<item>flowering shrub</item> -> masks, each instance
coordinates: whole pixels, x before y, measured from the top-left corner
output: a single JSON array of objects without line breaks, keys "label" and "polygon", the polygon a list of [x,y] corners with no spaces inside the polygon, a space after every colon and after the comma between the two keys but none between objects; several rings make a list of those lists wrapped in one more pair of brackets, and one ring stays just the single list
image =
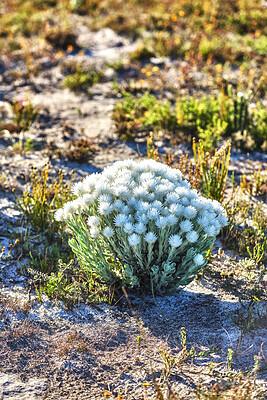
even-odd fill
[{"label": "flowering shrub", "polygon": [[197,273],[206,264],[205,257],[206,253],[211,247],[222,226],[227,225],[227,217],[223,215],[223,207],[216,201],[204,198],[195,189],[191,189],[188,181],[182,179],[181,172],[153,160],[145,160],[138,162],[128,160],[117,162],[100,173],[90,175],[73,187],[73,193],[77,196],[76,200],[68,202],[56,212],[55,219],[66,220],[73,234],[73,238],[68,242],[82,265],[100,277],[102,281],[112,284],[118,281],[125,285],[162,294],[174,290],[180,285],[186,285],[192,281]]}]

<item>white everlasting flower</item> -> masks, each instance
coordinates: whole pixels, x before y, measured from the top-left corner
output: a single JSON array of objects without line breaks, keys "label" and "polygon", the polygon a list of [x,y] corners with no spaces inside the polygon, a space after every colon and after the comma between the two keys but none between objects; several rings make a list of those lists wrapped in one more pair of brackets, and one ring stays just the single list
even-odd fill
[{"label": "white everlasting flower", "polygon": [[204,217],[199,217],[197,220],[198,224],[203,227],[205,227],[209,225],[209,219],[207,217],[203,216]]},{"label": "white everlasting flower", "polygon": [[114,231],[111,227],[105,227],[103,230],[102,234],[106,237],[108,238],[113,236],[115,232]]},{"label": "white everlasting flower", "polygon": [[145,236],[145,241],[148,243],[155,243],[157,240],[157,236],[156,234],[152,232],[148,232]]},{"label": "white everlasting flower", "polygon": [[176,216],[180,216],[183,215],[184,211],[184,207],[182,205],[178,204],[171,204],[169,207],[170,212]]},{"label": "white everlasting flower", "polygon": [[124,214],[119,214],[114,218],[114,222],[115,226],[120,227],[124,226],[124,225],[127,221],[127,216]]},{"label": "white everlasting flower", "polygon": [[130,234],[132,234],[134,231],[135,227],[134,227],[133,223],[129,222],[126,222],[123,228],[125,233]]},{"label": "white everlasting flower", "polygon": [[70,201],[70,202],[64,204],[63,209],[64,214],[64,218],[67,219],[71,218],[71,217],[76,211],[76,207],[75,203],[72,202],[74,201]]},{"label": "white everlasting flower", "polygon": [[162,203],[160,201],[156,200],[152,202],[151,206],[154,208],[159,210],[159,212],[162,208]]},{"label": "white everlasting flower", "polygon": [[159,210],[154,208],[150,208],[147,213],[147,215],[146,213],[148,219],[151,220],[157,220],[159,216]]},{"label": "white everlasting flower", "polygon": [[127,198],[129,195],[129,191],[127,187],[125,186],[116,186],[118,187],[114,187],[114,192],[117,197],[123,197]]},{"label": "white everlasting flower", "polygon": [[148,192],[153,191],[154,191],[157,184],[157,180],[155,178],[154,180],[150,180],[143,182],[142,183],[142,184],[144,187]]},{"label": "white everlasting flower", "polygon": [[92,216],[88,217],[87,221],[87,225],[90,227],[97,226],[100,224],[100,220],[99,217],[95,216]]},{"label": "white everlasting flower", "polygon": [[116,200],[113,204],[113,209],[116,211],[120,211],[125,205],[125,203],[121,200],[120,199]]},{"label": "white everlasting flower", "polygon": [[146,215],[147,214],[141,214],[137,216],[136,220],[140,223],[146,224],[148,223],[148,219]]},{"label": "white everlasting flower", "polygon": [[198,240],[199,236],[197,232],[193,230],[194,231],[187,232],[186,237],[186,239],[189,241],[187,242],[194,243]]},{"label": "white everlasting flower", "polygon": [[81,199],[85,207],[92,205],[95,200],[94,196],[93,196],[90,194],[86,194],[82,196]]},{"label": "white everlasting flower", "polygon": [[135,208],[133,209],[138,209],[139,205],[139,203],[133,195],[127,202],[127,206],[130,207]]},{"label": "white everlasting flower", "polygon": [[165,200],[166,203],[170,203],[174,204],[179,203],[180,199],[181,200],[180,196],[176,193],[168,193]]},{"label": "white everlasting flower", "polygon": [[62,208],[60,209],[58,209],[54,214],[54,219],[59,222],[64,220],[64,212]]},{"label": "white everlasting flower", "polygon": [[77,196],[80,196],[84,194],[85,193],[84,188],[83,182],[78,182],[74,184],[71,191],[73,191],[71,192]]},{"label": "white everlasting flower", "polygon": [[177,188],[176,186],[175,192],[181,197],[185,197],[189,195],[189,190],[186,188],[182,186],[178,186]]},{"label": "white everlasting flower", "polygon": [[146,232],[147,228],[145,224],[141,223],[137,223],[136,225],[135,223],[135,232],[138,234],[142,234]]},{"label": "white everlasting flower", "polygon": [[212,200],[211,205],[212,203],[213,209],[213,210],[215,213],[220,214],[224,211],[224,207],[217,201],[216,200]]},{"label": "white everlasting flower", "polygon": [[167,207],[163,207],[160,212],[162,216],[167,217],[170,215],[170,212],[168,208]]},{"label": "white everlasting flower", "polygon": [[187,195],[187,196],[190,200],[191,202],[193,199],[197,199],[199,196],[199,194],[197,190],[195,189],[190,189],[188,194]]},{"label": "white everlasting flower", "polygon": [[111,188],[110,184],[109,182],[97,181],[95,185],[95,190],[100,194],[105,195],[103,194],[108,194],[112,191]]},{"label": "white everlasting flower", "polygon": [[216,231],[221,228],[221,225],[218,219],[217,218],[213,220],[210,222],[211,227],[212,226],[215,226],[213,227],[217,230]]},{"label": "white everlasting flower", "polygon": [[168,179],[174,183],[180,182],[182,178],[182,174],[180,170],[176,169],[177,170],[170,169],[166,174],[167,179]]},{"label": "white everlasting flower", "polygon": [[186,207],[185,207],[183,215],[185,216],[185,218],[191,219],[195,218],[196,214],[197,214],[197,210],[192,206],[188,206]]},{"label": "white everlasting flower", "polygon": [[160,184],[155,188],[155,192],[156,196],[165,195],[169,192],[169,188],[168,185]]},{"label": "white everlasting flower", "polygon": [[190,201],[190,202],[192,206],[196,208],[196,210],[200,211],[204,209],[205,208],[205,204],[202,200],[201,198],[196,198],[195,200],[195,198]]},{"label": "white everlasting flower", "polygon": [[154,181],[155,176],[156,175],[150,172],[144,172],[146,173],[142,173],[140,176],[140,180],[143,184],[143,182],[145,183],[147,181]]},{"label": "white everlasting flower", "polygon": [[176,248],[180,246],[182,243],[183,242],[181,237],[178,235],[172,235],[169,239],[169,243],[172,247]]},{"label": "white everlasting flower", "polygon": [[107,202],[102,202],[104,203],[100,203],[98,207],[98,212],[102,215],[106,215],[110,214],[113,210],[113,208],[111,204]]},{"label": "white everlasting flower", "polygon": [[129,206],[127,206],[127,205],[123,207],[121,211],[122,213],[126,215],[130,214],[131,210]]},{"label": "white everlasting flower", "polygon": [[128,239],[129,243],[131,246],[135,246],[139,244],[140,242],[141,241],[139,236],[135,233],[134,233],[130,235]]},{"label": "white everlasting flower", "polygon": [[90,236],[93,238],[97,238],[99,236],[100,232],[100,230],[96,227],[95,226],[91,228],[90,231]]},{"label": "white everlasting flower", "polygon": [[166,217],[168,221],[168,226],[173,226],[177,224],[178,220],[179,219],[175,216],[171,214],[167,217]]},{"label": "white everlasting flower", "polygon": [[192,222],[188,220],[185,220],[181,222],[180,225],[181,230],[185,232],[189,232],[193,230],[193,226]]},{"label": "white everlasting flower", "polygon": [[76,199],[72,202],[76,210],[76,213],[80,212],[84,210],[84,208],[86,208],[81,197],[80,197]]},{"label": "white everlasting flower", "polygon": [[200,254],[198,254],[194,257],[193,261],[194,259],[194,264],[198,266],[199,266],[203,265],[205,261],[204,257]]},{"label": "white everlasting flower", "polygon": [[181,204],[185,206],[188,206],[190,203],[189,199],[186,197],[182,197],[181,200]]},{"label": "white everlasting flower", "polygon": [[104,202],[109,203],[113,202],[112,201],[112,199],[111,195],[107,194],[103,194],[99,196],[98,200],[101,204],[101,202],[106,203]]},{"label": "white everlasting flower", "polygon": [[131,215],[127,215],[127,222],[129,222],[134,223],[135,221],[135,220],[134,216],[130,214]]},{"label": "white everlasting flower", "polygon": [[221,215],[219,218],[219,222],[220,222],[222,226],[227,226],[229,222],[228,219],[229,218],[225,215]]},{"label": "white everlasting flower", "polygon": [[165,217],[160,216],[156,221],[155,223],[158,228],[165,228],[168,224],[168,219],[169,218]]},{"label": "white everlasting flower", "polygon": [[149,202],[141,201],[139,201],[138,204],[138,212],[139,210],[142,214],[143,213],[147,212],[150,208],[151,206]]},{"label": "white everlasting flower", "polygon": [[153,202],[154,199],[155,201],[155,193],[148,193],[148,196],[147,194],[146,198],[149,202]]},{"label": "white everlasting flower", "polygon": [[214,237],[216,236],[216,230],[214,226],[208,226],[204,228],[205,233],[209,236]]},{"label": "white everlasting flower", "polygon": [[133,188],[133,193],[135,197],[143,199],[146,199],[149,193],[148,192],[143,186],[139,186],[134,189]]}]

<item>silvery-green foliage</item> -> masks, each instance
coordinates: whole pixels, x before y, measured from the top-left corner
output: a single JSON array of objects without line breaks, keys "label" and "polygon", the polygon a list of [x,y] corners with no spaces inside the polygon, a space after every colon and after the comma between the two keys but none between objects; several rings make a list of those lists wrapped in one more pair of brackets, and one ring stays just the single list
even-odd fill
[{"label": "silvery-green foliage", "polygon": [[180,285],[186,285],[192,281],[197,273],[206,264],[205,255],[211,247],[222,226],[226,226],[228,222],[222,206],[216,201],[204,198],[195,189],[191,189],[189,182],[183,179],[180,171],[151,160],[134,161],[128,160],[116,162],[99,173],[90,175],[73,187],[73,193],[77,196],[76,200],[66,203],[63,208],[56,212],[55,218],[59,220],[65,219],[74,236],[69,243],[82,265],[98,276],[104,282],[110,284],[120,281],[123,285],[163,293],[174,290]]}]

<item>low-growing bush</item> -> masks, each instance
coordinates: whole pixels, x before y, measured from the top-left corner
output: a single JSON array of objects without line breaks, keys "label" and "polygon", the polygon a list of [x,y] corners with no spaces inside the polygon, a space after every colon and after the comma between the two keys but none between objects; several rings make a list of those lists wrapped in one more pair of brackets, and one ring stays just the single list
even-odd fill
[{"label": "low-growing bush", "polygon": [[222,226],[228,225],[227,217],[223,215],[223,207],[216,201],[204,198],[195,189],[191,189],[189,182],[183,179],[180,171],[151,160],[144,160],[139,163],[131,160],[117,162],[100,173],[91,175],[75,185],[73,191],[77,199],[67,203],[57,211],[55,217],[58,221],[66,220],[74,237],[68,241],[81,265],[90,270],[104,282],[111,285],[116,283],[160,294],[174,290],[191,282],[199,271],[206,263],[206,253],[211,247]]},{"label": "low-growing bush", "polygon": [[124,140],[131,140],[137,132],[148,131],[155,129],[161,129],[170,131],[174,131],[177,124],[174,113],[172,111],[170,102],[157,100],[155,96],[145,93],[142,97],[136,98],[127,93],[124,93],[124,97],[116,106],[113,114],[113,118],[119,136]]},{"label": "low-growing bush", "polygon": [[65,156],[68,160],[72,161],[76,161],[80,163],[87,162],[92,156],[95,152],[96,151],[92,141],[95,139],[90,139],[82,138],[76,141],[72,141],[69,145],[67,151],[65,152]]},{"label": "low-growing bush", "polygon": [[63,82],[63,87],[68,88],[71,90],[79,92],[80,91],[85,90],[92,86],[96,83],[98,83],[101,77],[102,77],[102,73],[99,72],[93,69],[90,71],[83,69],[81,65],[77,64],[72,74],[66,76],[66,77]]},{"label": "low-growing bush", "polygon": [[13,120],[14,123],[17,127],[18,131],[27,131],[36,120],[38,117],[38,111],[29,100],[24,101],[24,100],[21,101],[15,100],[12,105],[12,111],[14,115]]},{"label": "low-growing bush", "polygon": [[18,207],[26,217],[33,227],[39,231],[43,231],[47,229],[52,236],[58,230],[59,226],[58,222],[54,220],[54,215],[53,211],[64,204],[64,203],[72,198],[70,191],[73,175],[73,171],[70,183],[64,183],[64,173],[60,170],[58,174],[58,180],[51,183],[49,181],[49,163],[47,163],[45,167],[39,173],[36,168],[32,167],[29,176],[29,186],[28,190],[25,190],[21,196],[17,196],[15,189],[12,191],[14,191]]},{"label": "low-growing bush", "polygon": [[176,112],[178,124],[180,129],[194,133],[198,131],[199,135],[203,140],[206,148],[210,148],[220,140],[221,136],[232,136],[235,143],[240,147],[247,148],[245,147],[259,148],[266,145],[267,139],[267,113],[260,101],[256,102],[253,107],[250,106],[253,96],[252,91],[244,92],[237,92],[230,84],[224,90],[220,92],[218,96],[202,97],[198,99],[193,97],[180,99],[176,102]]}]

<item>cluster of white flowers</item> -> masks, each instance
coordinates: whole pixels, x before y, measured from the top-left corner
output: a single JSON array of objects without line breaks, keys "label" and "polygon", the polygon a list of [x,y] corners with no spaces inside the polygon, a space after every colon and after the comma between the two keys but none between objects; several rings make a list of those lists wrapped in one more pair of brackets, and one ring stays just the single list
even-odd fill
[{"label": "cluster of white flowers", "polygon": [[190,188],[189,182],[183,179],[180,171],[152,160],[143,160],[139,162],[131,160],[117,162],[104,169],[102,173],[91,174],[82,181],[75,184],[72,192],[77,196],[76,200],[66,203],[63,208],[58,210],[55,215],[56,220],[72,221],[86,214],[89,234],[93,239],[99,237],[110,244],[114,252],[121,242],[119,252],[122,259],[122,253],[133,254],[148,268],[151,263],[177,260],[190,249],[194,248],[194,254],[191,261],[196,268],[205,265],[205,253],[207,249],[204,242],[213,243],[222,226],[226,226],[229,222],[224,214],[224,208],[216,201],[202,197],[198,191]]}]

